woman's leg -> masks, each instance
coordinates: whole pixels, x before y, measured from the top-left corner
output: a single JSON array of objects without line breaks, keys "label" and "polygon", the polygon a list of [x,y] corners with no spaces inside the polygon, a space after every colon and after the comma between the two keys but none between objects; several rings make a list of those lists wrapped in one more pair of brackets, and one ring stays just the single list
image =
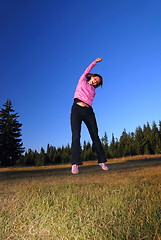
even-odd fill
[{"label": "woman's leg", "polygon": [[82,120],[79,113],[79,106],[78,108],[76,104],[73,104],[71,114],[71,119],[70,117],[71,123],[72,138],[71,153],[71,164],[74,165],[81,165],[82,163],[81,159],[80,158],[81,151],[80,140],[81,135],[80,134],[81,130],[81,126]]},{"label": "woman's leg", "polygon": [[88,114],[87,113],[83,120],[85,123],[89,131],[91,138],[93,142],[94,147],[96,151],[98,158],[98,163],[105,163],[106,161],[105,153],[101,143],[100,139],[98,135],[98,129],[96,120],[95,115],[92,109],[88,109],[90,110]]}]

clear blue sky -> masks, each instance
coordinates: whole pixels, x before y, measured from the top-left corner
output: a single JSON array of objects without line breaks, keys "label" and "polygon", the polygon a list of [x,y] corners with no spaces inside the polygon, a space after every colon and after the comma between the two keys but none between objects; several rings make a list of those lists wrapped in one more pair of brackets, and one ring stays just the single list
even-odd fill
[{"label": "clear blue sky", "polygon": [[[22,132],[22,137],[25,148],[39,151],[42,146],[46,149],[48,143],[57,147],[71,143],[70,114],[73,96],[78,79],[88,65],[99,56],[104,60],[96,66],[93,72],[101,74],[104,79],[103,89],[98,88],[93,107],[97,118],[100,138],[106,131],[110,141],[112,133],[119,139],[125,127],[127,132],[135,131],[136,127],[154,121],[158,124],[161,117],[161,0],[54,0],[0,0],[0,30],[1,34],[0,41],[0,108],[5,103],[6,99],[11,99],[15,111],[19,113],[19,122],[23,123]],[[90,140],[86,126],[82,125],[82,140]]]}]

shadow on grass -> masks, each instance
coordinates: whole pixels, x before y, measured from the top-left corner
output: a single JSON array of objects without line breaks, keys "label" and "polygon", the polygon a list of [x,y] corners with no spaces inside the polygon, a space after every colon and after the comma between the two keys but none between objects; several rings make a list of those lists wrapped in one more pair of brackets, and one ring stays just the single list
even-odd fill
[{"label": "shadow on grass", "polygon": [[[71,168],[69,167],[63,167],[65,168],[60,167],[62,168],[45,169],[41,169],[31,170],[23,171],[25,170],[20,171],[20,170],[0,172],[0,181],[7,180],[23,178],[36,178],[43,177],[58,176],[62,176],[71,175]],[[110,170],[108,172],[109,174],[115,172],[132,172],[146,168],[151,167],[157,166],[161,165],[161,158],[151,158],[149,159],[131,160],[125,161],[127,162],[115,163],[108,163],[108,166]],[[80,173],[86,174],[90,172],[90,173],[97,174],[98,172],[103,174],[107,173],[106,171],[102,171],[100,167],[101,166],[97,166],[97,161],[95,165],[85,166],[80,166]]]}]

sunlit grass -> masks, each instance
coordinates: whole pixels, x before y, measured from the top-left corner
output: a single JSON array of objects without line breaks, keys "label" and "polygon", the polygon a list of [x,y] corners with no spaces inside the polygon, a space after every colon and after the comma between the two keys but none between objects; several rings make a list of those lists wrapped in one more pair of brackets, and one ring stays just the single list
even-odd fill
[{"label": "sunlit grass", "polygon": [[[70,163],[66,164],[51,165],[47,166],[38,166],[20,167],[12,167],[0,168],[0,172],[17,171],[27,171],[31,170],[32,171],[37,170],[58,169],[68,167],[72,166],[71,165]],[[159,159],[161,158],[161,154],[157,154],[155,155],[144,155],[130,156],[126,157],[118,158],[109,159],[108,162],[109,163],[125,162],[133,160],[138,160],[155,159]],[[95,161],[86,161],[82,164],[85,166],[93,165],[97,162]]]},{"label": "sunlit grass", "polygon": [[110,171],[102,171],[98,166],[81,167],[81,174],[76,176],[71,175],[70,168],[66,170],[62,169],[58,172],[47,173],[35,176],[33,175],[29,177],[27,171],[22,178],[3,178],[0,186],[1,192],[0,196],[1,200],[0,204],[1,210],[0,222],[1,234],[0,239],[4,240],[9,239],[17,240],[22,239],[31,240],[35,239],[40,240],[66,240],[114,240],[118,239],[139,240],[144,239],[153,240],[157,240],[161,239],[160,221],[161,213],[161,183],[161,164],[154,166],[150,165],[148,166],[146,161],[145,167],[136,164],[130,163],[130,167],[124,163],[118,166],[116,163]]}]

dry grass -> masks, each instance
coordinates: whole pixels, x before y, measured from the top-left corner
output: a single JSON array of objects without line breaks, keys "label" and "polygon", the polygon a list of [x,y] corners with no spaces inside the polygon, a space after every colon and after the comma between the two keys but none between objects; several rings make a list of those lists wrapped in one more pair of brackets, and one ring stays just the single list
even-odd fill
[{"label": "dry grass", "polygon": [[160,204],[161,196],[161,158],[155,156],[153,159],[148,158],[144,160],[136,159],[121,159],[121,161],[115,160],[109,162],[110,171],[106,172],[102,170],[92,162],[80,168],[80,175],[75,176],[71,175],[69,165],[53,168],[42,168],[38,171],[32,168],[21,171],[1,171],[0,175],[1,183],[0,188],[1,192],[0,197],[1,217],[0,215],[1,240],[42,240],[112,240],[122,240],[120,239],[137,240],[145,239],[150,240],[157,240],[161,239],[160,221],[161,213],[161,208]]},{"label": "dry grass", "polygon": [[[64,165],[59,164],[59,165],[40,166],[39,167],[35,166],[27,167],[12,167],[0,168],[0,172],[18,171],[30,171],[45,170],[54,169],[67,168],[71,166],[71,164],[62,164]],[[161,154],[156,154],[158,155],[141,155],[133,156],[118,158],[109,159],[108,162],[109,163],[117,163],[126,162],[134,160],[139,160],[156,159],[161,159]],[[84,166],[88,166],[95,165],[96,161],[88,161],[83,163]]]}]

